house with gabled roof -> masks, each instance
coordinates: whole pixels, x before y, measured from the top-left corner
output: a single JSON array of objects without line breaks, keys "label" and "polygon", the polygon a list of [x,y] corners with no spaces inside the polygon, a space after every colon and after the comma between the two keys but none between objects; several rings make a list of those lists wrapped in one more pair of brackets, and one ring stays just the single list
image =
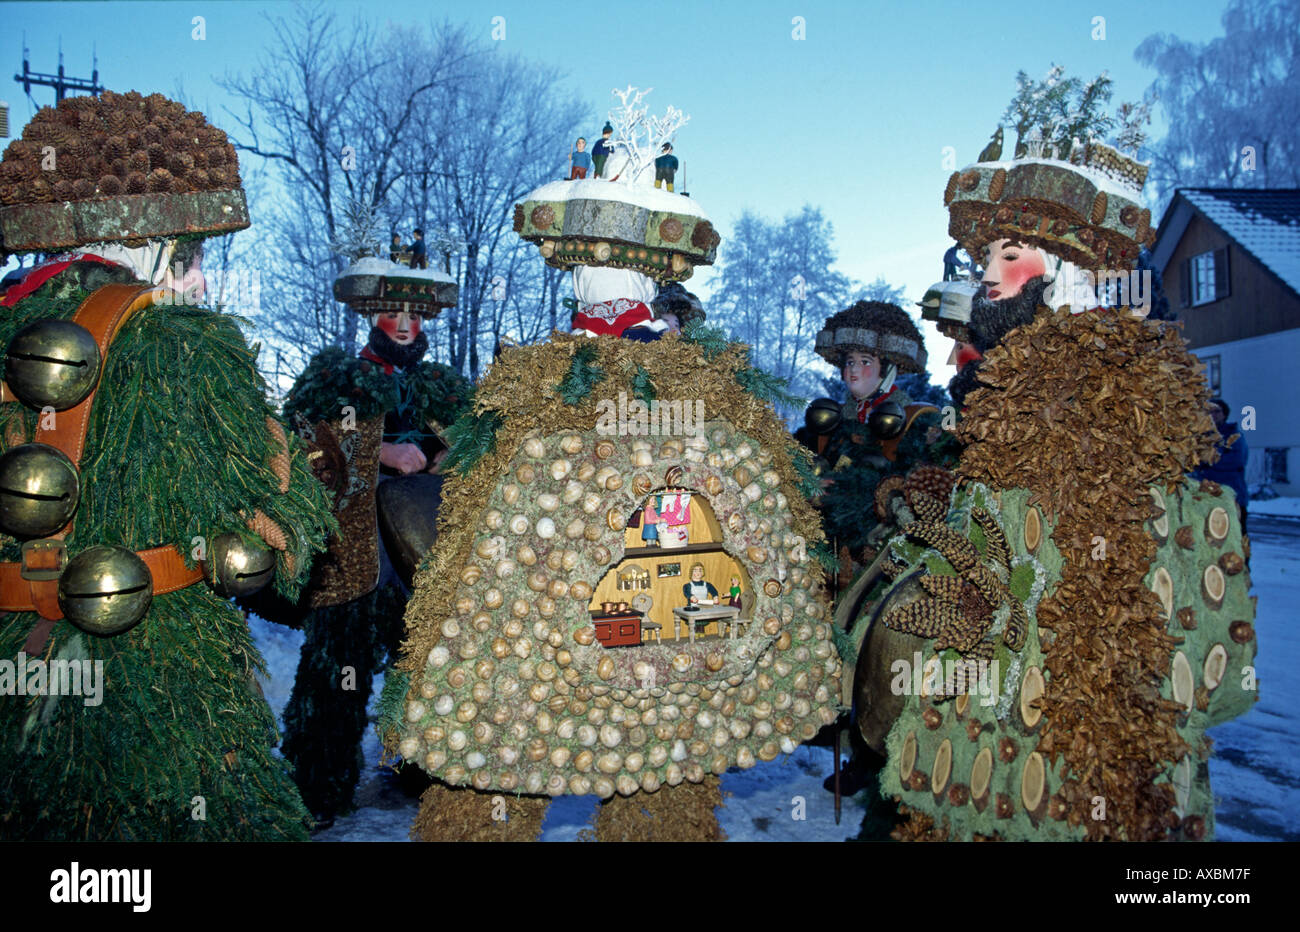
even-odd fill
[{"label": "house with gabled roof", "polygon": [[1152,255],[1154,266],[1161,271],[1172,312],[1181,323],[1191,350],[1205,363],[1212,392],[1224,398],[1233,410],[1230,420],[1249,423],[1245,409],[1253,409],[1255,428],[1244,434],[1250,448],[1246,479],[1251,487],[1266,484],[1282,495],[1300,495],[1300,415],[1297,386],[1300,375],[1300,189],[1179,188],[1161,219]]}]

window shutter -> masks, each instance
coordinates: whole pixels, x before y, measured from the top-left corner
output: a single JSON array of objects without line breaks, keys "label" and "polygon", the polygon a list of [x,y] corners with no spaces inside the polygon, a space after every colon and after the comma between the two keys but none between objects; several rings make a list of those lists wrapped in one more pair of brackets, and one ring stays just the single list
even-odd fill
[{"label": "window shutter", "polygon": [[1180,282],[1179,286],[1180,294],[1180,306],[1184,308],[1190,307],[1192,302],[1191,295],[1191,258],[1182,260],[1179,268]]},{"label": "window shutter", "polygon": [[1230,292],[1229,284],[1228,247],[1224,247],[1214,250],[1215,301],[1229,296]]}]

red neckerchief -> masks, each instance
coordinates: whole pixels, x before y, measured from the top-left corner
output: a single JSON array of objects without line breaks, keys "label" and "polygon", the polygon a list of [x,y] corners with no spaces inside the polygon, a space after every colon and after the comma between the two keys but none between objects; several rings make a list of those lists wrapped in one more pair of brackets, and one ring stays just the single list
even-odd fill
[{"label": "red neckerchief", "polygon": [[368,344],[359,353],[360,357],[367,360],[382,365],[385,375],[392,375],[395,367],[390,363],[386,361],[376,354]]},{"label": "red neckerchief", "polygon": [[0,305],[12,307],[39,288],[51,278],[63,271],[75,262],[82,261],[95,262],[116,267],[118,264],[93,254],[78,254],[72,256],[55,260],[33,268],[19,283],[9,288],[0,301]]},{"label": "red neckerchief", "polygon": [[619,337],[628,328],[653,321],[653,315],[649,307],[643,302],[628,298],[618,298],[610,301],[581,305],[573,320],[573,329],[584,329],[594,333]]},{"label": "red neckerchief", "polygon": [[857,418],[859,423],[865,423],[870,412],[877,406],[891,395],[892,395],[898,386],[894,385],[886,392],[878,397],[873,401],[866,398],[858,403]]}]

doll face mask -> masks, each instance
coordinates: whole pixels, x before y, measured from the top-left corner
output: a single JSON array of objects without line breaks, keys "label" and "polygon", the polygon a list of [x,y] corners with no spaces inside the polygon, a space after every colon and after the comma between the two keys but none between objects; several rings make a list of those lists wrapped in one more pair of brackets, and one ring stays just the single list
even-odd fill
[{"label": "doll face mask", "polygon": [[1046,270],[1044,259],[1039,251],[1007,239],[990,242],[985,253],[985,270],[982,280],[990,300],[998,300],[1018,295],[1027,281],[1045,274]]},{"label": "doll face mask", "polygon": [[404,345],[413,343],[419,335],[421,326],[421,317],[417,314],[402,312],[382,312],[376,315],[375,324],[383,333],[395,342]]},{"label": "doll face mask", "polygon": [[857,351],[851,351],[846,354],[842,368],[842,377],[851,396],[857,400],[862,400],[870,396],[880,385],[882,378],[880,361],[874,355]]}]

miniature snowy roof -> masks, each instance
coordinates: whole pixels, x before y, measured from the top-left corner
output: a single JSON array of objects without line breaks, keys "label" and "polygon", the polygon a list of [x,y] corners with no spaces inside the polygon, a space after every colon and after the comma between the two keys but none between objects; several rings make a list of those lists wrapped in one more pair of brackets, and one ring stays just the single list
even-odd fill
[{"label": "miniature snowy roof", "polygon": [[1300,295],[1300,189],[1250,189],[1194,188],[1178,190],[1176,198],[1182,197],[1293,290]]},{"label": "miniature snowy roof", "polygon": [[689,279],[695,265],[712,264],[720,238],[707,216],[691,198],[643,185],[595,179],[552,182],[535,189],[515,208],[514,229],[522,238],[536,243],[549,265],[567,269],[577,265],[631,269],[663,282]]},{"label": "miniature snowy roof", "polygon": [[371,314],[383,311],[405,311],[418,313],[425,317],[435,317],[442,308],[454,306],[458,299],[458,286],[451,276],[434,269],[415,269],[377,257],[364,257],[355,261],[334,281],[334,297],[359,313]]}]

